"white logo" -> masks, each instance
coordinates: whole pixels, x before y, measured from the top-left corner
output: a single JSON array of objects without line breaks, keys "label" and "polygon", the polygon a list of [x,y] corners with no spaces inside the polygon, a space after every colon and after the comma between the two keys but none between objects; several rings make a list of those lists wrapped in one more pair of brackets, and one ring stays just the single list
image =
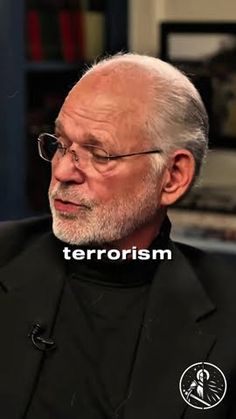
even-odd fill
[{"label": "white logo", "polygon": [[181,377],[179,385],[180,392],[182,397],[188,404],[194,408],[199,409],[209,409],[214,407],[220,403],[223,399],[225,395],[227,387],[226,379],[224,375],[220,369],[216,366],[210,363],[206,362],[199,362],[192,365],[185,370]]}]

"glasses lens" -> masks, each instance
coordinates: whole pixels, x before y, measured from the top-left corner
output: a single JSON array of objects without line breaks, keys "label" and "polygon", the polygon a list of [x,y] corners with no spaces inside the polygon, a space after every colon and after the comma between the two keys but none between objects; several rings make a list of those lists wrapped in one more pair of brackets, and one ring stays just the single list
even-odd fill
[{"label": "glasses lens", "polygon": [[73,156],[73,160],[75,165],[80,169],[84,166],[91,165],[99,172],[105,172],[113,167],[115,163],[114,161],[109,159],[109,155],[108,152],[101,148],[90,144],[86,144],[78,148],[78,152],[74,150],[70,150],[70,147],[66,147],[62,145],[54,135],[46,133],[42,133],[38,138],[38,143],[39,153],[42,158],[47,161],[51,162],[56,154],[57,158],[63,157],[68,150]]},{"label": "glasses lens", "polygon": [[41,134],[39,137],[39,146],[41,154],[42,157],[47,160],[50,161],[52,160],[54,155],[56,152],[58,147],[58,143],[57,139],[53,136],[48,134]]},{"label": "glasses lens", "polygon": [[110,161],[108,152],[101,148],[96,146],[91,145],[90,147],[90,145],[86,147],[89,152],[91,161],[95,169],[100,172],[104,172],[110,169],[111,162]]}]

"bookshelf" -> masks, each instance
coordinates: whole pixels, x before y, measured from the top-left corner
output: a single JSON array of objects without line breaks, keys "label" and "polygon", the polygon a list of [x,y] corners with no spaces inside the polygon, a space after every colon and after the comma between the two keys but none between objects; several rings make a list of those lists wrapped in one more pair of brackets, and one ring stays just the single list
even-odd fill
[{"label": "bookshelf", "polygon": [[234,213],[225,213],[208,211],[192,210],[188,210],[181,208],[172,208],[169,212],[170,219],[173,224],[172,233],[172,239],[179,242],[182,242],[201,249],[219,253],[236,255],[236,221]]},{"label": "bookshelf", "polygon": [[[0,103],[1,109],[0,142],[1,149],[0,158],[0,172],[1,176],[0,199],[2,204],[0,208],[0,220],[13,219],[45,213],[48,209],[47,196],[48,183],[50,176],[50,165],[43,164],[37,154],[37,134],[43,130],[50,130],[60,107],[68,91],[80,77],[86,65],[99,56],[127,50],[127,28],[128,0],[18,0],[16,5],[16,0],[2,0],[1,5],[0,24],[0,44],[1,56],[0,77]],[[82,30],[78,23],[82,21]]]}]

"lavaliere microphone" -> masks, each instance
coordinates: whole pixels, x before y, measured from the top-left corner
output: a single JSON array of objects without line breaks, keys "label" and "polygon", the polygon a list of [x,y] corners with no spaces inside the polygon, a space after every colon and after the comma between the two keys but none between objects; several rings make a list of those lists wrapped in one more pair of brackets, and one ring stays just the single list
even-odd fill
[{"label": "lavaliere microphone", "polygon": [[46,338],[40,335],[46,330],[46,328],[44,324],[37,321],[32,324],[30,331],[28,335],[32,342],[34,347],[41,351],[49,351],[55,349],[56,347],[55,341],[51,338]]}]

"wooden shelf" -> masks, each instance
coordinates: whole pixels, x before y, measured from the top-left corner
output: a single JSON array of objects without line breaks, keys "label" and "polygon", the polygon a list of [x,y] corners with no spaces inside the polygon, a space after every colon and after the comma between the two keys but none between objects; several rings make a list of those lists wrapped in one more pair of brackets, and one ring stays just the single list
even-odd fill
[{"label": "wooden shelf", "polygon": [[55,72],[74,71],[79,70],[88,63],[84,61],[79,62],[70,64],[62,61],[43,61],[41,62],[27,62],[25,65],[25,70],[29,72]]}]

